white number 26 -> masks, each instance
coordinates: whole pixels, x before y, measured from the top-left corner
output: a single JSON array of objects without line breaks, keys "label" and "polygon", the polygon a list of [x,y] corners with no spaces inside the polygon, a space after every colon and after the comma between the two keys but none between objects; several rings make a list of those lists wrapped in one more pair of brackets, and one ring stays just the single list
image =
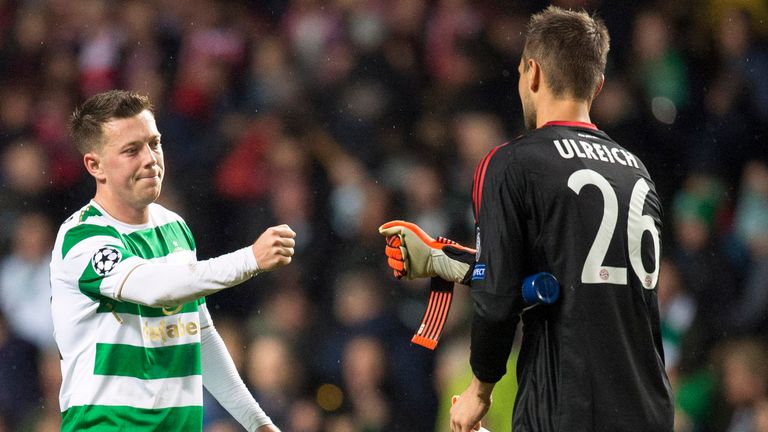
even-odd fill
[{"label": "white number 26", "polygon": [[[603,262],[614,233],[619,210],[616,194],[607,179],[597,172],[589,169],[583,169],[575,172],[569,177],[568,186],[578,195],[583,187],[588,184],[596,186],[602,194],[604,203],[603,216],[597,233],[584,264],[581,277],[581,282],[587,284],[606,283],[622,285],[627,285],[627,269],[623,267],[604,266]],[[627,224],[628,253],[631,266],[645,289],[653,289],[658,281],[660,245],[658,231],[651,216],[642,214],[645,201],[650,188],[645,179],[639,179],[634,185],[629,205]],[[646,270],[642,260],[641,251],[641,239],[645,231],[650,233],[654,247],[654,260],[652,273]]]}]

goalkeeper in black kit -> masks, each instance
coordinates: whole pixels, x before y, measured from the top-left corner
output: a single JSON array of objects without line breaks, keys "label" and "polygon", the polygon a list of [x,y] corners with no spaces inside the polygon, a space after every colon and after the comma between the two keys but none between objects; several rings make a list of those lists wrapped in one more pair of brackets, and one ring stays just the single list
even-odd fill
[{"label": "goalkeeper in black kit", "polygon": [[[610,37],[602,21],[587,14],[550,7],[530,18],[519,73],[519,89],[528,134],[492,150],[480,163],[474,176],[473,205],[476,224],[476,255],[470,260],[423,243],[404,226],[394,224],[381,231],[386,237],[400,236],[403,264],[389,256],[396,275],[409,277],[434,276],[470,285],[474,302],[470,363],[475,377],[451,410],[451,427],[454,432],[473,431],[490,407],[493,386],[504,374],[518,323],[523,322],[522,345],[517,365],[518,389],[512,421],[514,432],[673,431],[673,406],[670,385],[665,372],[657,302],[662,207],[654,185],[642,161],[615,142],[590,121],[589,108],[602,87]],[[560,281],[561,291],[558,302],[526,309],[520,288],[524,277],[538,272],[550,272]]]}]

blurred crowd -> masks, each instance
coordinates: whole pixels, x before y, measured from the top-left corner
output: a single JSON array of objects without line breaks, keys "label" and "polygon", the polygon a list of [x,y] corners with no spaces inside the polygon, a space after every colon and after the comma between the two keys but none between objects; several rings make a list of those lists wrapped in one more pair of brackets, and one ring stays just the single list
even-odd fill
[{"label": "blurred crowd", "polygon": [[[290,266],[207,298],[208,305],[247,386],[284,432],[444,431],[449,396],[468,382],[469,299],[466,288],[459,287],[443,338],[435,353],[409,343],[426,305],[426,283],[396,281],[388,271],[377,226],[390,219],[404,219],[468,245],[474,244],[470,194],[473,168],[490,149],[525,132],[517,92],[518,67],[527,17],[549,1],[455,0],[0,0],[0,425],[0,431],[58,431],[59,358],[52,336],[49,302],[48,262],[57,225],[91,198],[95,188],[68,136],[67,121],[74,107],[92,94],[117,87],[150,95],[163,139],[167,171],[160,202],[183,215],[195,235],[201,260],[250,244],[270,224],[287,223],[297,232],[297,255]],[[604,89],[592,108],[593,122],[643,160],[655,181],[665,208],[659,299],[667,367],[676,397],[678,431],[768,432],[768,4],[763,0],[698,0],[617,2],[596,0],[559,0],[552,4],[598,12],[608,25],[612,45]],[[488,428],[509,431],[514,376],[496,394]],[[205,431],[220,432],[242,430],[211,397],[206,401]]]}]

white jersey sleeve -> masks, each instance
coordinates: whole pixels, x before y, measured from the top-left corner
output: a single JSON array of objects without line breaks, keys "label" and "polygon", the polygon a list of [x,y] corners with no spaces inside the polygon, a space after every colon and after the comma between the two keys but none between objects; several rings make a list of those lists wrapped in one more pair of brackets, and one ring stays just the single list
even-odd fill
[{"label": "white jersey sleeve", "polygon": [[93,298],[102,297],[156,307],[173,307],[241,283],[258,273],[259,267],[249,246],[228,254],[202,261],[173,262],[166,259],[161,262],[142,258],[133,253],[131,247],[124,243],[124,239],[114,227],[84,224],[71,229],[62,245],[62,278],[77,281],[81,292]]},{"label": "white jersey sleeve", "polygon": [[273,423],[248,390],[243,382],[221,337],[213,325],[206,305],[202,304],[200,308],[201,330],[201,347],[203,384],[224,408],[248,431],[256,431],[259,427]]},{"label": "white jersey sleeve", "polygon": [[185,303],[244,282],[258,272],[258,267],[250,245],[234,252],[206,260],[187,263],[140,263],[127,272],[119,286],[114,298],[144,305],[170,307]]},{"label": "white jersey sleeve", "polygon": [[148,261],[136,256],[128,249],[114,229],[93,225],[89,226],[83,225],[81,231],[85,238],[77,242],[69,249],[65,244],[62,253],[61,277],[71,280],[77,280],[79,289],[82,293],[91,297],[103,296],[114,299],[126,277],[137,267]]}]

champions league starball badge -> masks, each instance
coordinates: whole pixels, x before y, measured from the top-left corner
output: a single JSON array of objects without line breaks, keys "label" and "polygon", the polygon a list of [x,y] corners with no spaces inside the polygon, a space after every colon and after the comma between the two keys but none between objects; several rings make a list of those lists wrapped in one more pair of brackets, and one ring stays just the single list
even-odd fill
[{"label": "champions league starball badge", "polygon": [[110,273],[121,260],[122,256],[120,252],[116,249],[111,247],[103,247],[96,252],[92,258],[92,266],[95,272],[100,276],[104,276]]}]

